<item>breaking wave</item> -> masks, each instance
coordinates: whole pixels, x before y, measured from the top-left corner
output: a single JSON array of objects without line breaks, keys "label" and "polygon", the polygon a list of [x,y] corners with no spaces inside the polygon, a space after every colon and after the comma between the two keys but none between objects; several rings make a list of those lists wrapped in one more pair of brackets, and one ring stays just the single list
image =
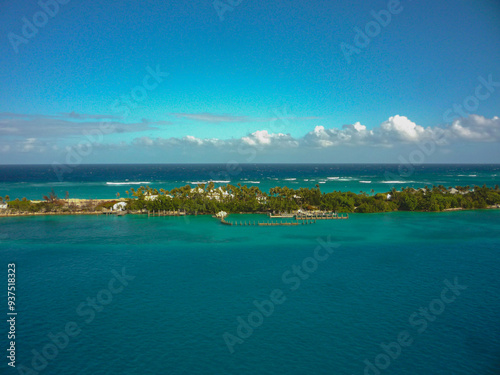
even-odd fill
[{"label": "breaking wave", "polygon": [[145,184],[149,184],[152,182],[144,182],[146,181],[138,182],[131,182],[127,181],[129,182],[106,182],[106,185],[136,185]]}]

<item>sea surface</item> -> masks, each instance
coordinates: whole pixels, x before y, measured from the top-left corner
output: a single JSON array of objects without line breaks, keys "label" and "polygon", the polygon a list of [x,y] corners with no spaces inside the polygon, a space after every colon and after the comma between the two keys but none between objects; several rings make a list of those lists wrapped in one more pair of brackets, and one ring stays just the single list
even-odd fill
[{"label": "sea surface", "polygon": [[[99,375],[188,374],[193,375],[232,374],[343,375],[384,374],[439,375],[500,374],[500,209],[436,213],[409,213],[351,214],[349,220],[331,220],[293,227],[224,226],[210,216],[150,217],[146,215],[108,216],[48,216],[0,218],[0,266],[5,279],[0,291],[3,319],[0,334],[0,374],[68,374]],[[186,182],[195,175],[191,169],[207,166],[151,166],[138,168],[84,167],[94,173],[65,181],[83,195],[99,191],[106,197],[108,187],[101,182],[137,181]],[[249,168],[237,177],[243,181],[262,173],[261,186],[273,172],[279,182],[289,178],[325,180],[324,186],[358,186],[359,182],[329,182],[327,177],[360,179],[360,173],[372,176],[372,186],[382,178],[384,166],[317,166],[318,173],[302,167],[259,166],[261,173]],[[448,184],[496,184],[498,167],[435,166],[410,176],[412,181],[436,183],[448,173]],[[16,269],[16,370],[8,367],[7,267],[14,262]],[[40,183],[45,191],[54,182],[47,176],[26,173],[42,167],[22,167],[18,183],[3,166],[3,188],[26,182],[25,195],[34,194],[32,186]],[[230,215],[229,221],[264,220],[260,215]],[[88,186],[78,188],[78,182],[86,179]],[[199,174],[196,180],[208,178]]]},{"label": "sea surface", "polygon": [[417,188],[434,185],[455,186],[493,185],[500,184],[500,165],[441,165],[348,164],[207,164],[189,165],[185,164],[135,165],[84,165],[66,166],[36,165],[28,166],[8,165],[0,166],[0,196],[8,195],[12,199],[18,198],[41,199],[53,189],[59,197],[64,198],[68,192],[70,198],[115,198],[117,193],[126,198],[128,189],[148,185],[153,188],[168,190],[188,184],[193,185],[213,181],[217,186],[229,183],[235,185],[257,186],[264,191],[276,186],[286,186],[294,189],[319,185],[322,191],[329,192],[333,191],[374,192],[387,192],[393,188],[412,187]]}]

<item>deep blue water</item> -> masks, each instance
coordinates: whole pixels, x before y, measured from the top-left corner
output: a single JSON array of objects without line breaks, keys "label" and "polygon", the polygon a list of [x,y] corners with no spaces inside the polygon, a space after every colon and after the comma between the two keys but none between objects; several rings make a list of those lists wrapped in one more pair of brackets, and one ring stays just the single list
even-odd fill
[{"label": "deep blue water", "polygon": [[[317,222],[313,225],[293,227],[229,227],[208,216],[187,217],[107,216],[50,216],[0,218],[0,263],[5,284],[0,289],[0,300],[7,321],[7,264],[16,263],[16,363],[18,372],[8,367],[5,355],[0,362],[0,374],[26,373],[35,366],[38,374],[132,374],[329,374],[456,374],[500,374],[500,210],[481,210],[468,212],[353,214],[349,220]],[[236,170],[226,165],[146,165],[137,166],[79,166],[60,181],[50,166],[0,166],[0,196],[39,198],[53,187],[60,196],[105,198],[147,182],[151,187],[166,188],[210,180],[254,184],[265,190],[276,185],[295,187],[320,185],[323,190],[384,191],[405,186],[499,184],[499,166],[420,166],[410,173],[398,170],[398,165],[242,165]],[[0,347],[6,354],[8,324],[4,320],[0,334]],[[118,282],[123,269],[132,279]],[[248,216],[231,215],[229,220],[248,220]],[[449,283],[465,287],[449,291]],[[254,301],[264,309],[265,314],[259,312]],[[60,345],[53,346],[51,337]]]},{"label": "deep blue water", "polygon": [[[17,297],[17,364],[32,368],[33,354],[46,352],[49,358],[40,374],[298,374],[364,374],[366,360],[387,367],[381,374],[440,375],[498,374],[500,361],[500,307],[499,288],[500,210],[443,213],[353,214],[349,220],[319,222],[314,225],[295,227],[228,227],[207,216],[182,218],[168,217],[55,216],[22,218],[0,218],[0,264],[6,285],[7,263],[16,263]],[[281,290],[280,301],[269,316],[253,315],[255,330],[229,349],[223,334],[238,335],[238,316],[245,320],[257,309],[253,302],[267,300],[276,289]],[[80,331],[74,336],[53,356],[48,335],[63,331],[69,322],[74,322]],[[402,336],[409,344],[386,363],[381,346],[398,340]],[[125,266],[125,274],[135,277],[124,285],[110,282]],[[454,292],[444,291],[446,280],[467,287]],[[15,374],[7,365],[5,356],[0,362],[0,374]],[[3,322],[0,343],[5,351],[7,324]],[[430,309],[429,319],[417,315],[420,308]],[[332,243],[318,250],[318,238]],[[6,302],[6,288],[1,287],[0,300]],[[301,266],[301,279],[294,273],[294,265]],[[97,297],[96,308],[88,306]],[[312,261],[316,251],[321,260]]]},{"label": "deep blue water", "polygon": [[234,185],[238,183],[256,186],[265,191],[276,186],[287,186],[292,188],[320,186],[323,191],[337,190],[358,192],[363,191],[387,192],[393,187],[399,188],[408,186],[418,188],[426,185],[463,186],[484,185],[493,186],[500,183],[500,165],[431,165],[409,166],[393,164],[386,165],[382,164],[365,165],[357,164],[303,164],[297,165],[285,164],[228,164],[172,165],[163,164],[159,165],[80,165],[55,168],[49,165],[25,166],[0,166],[0,196],[10,195],[11,199],[26,197],[30,199],[40,199],[53,188],[61,198],[68,192],[72,198],[114,198],[118,192],[122,197],[126,197],[126,191],[132,187],[136,188],[147,184],[155,189],[163,188],[168,190],[188,184],[194,185],[212,180],[220,184],[230,183]]}]

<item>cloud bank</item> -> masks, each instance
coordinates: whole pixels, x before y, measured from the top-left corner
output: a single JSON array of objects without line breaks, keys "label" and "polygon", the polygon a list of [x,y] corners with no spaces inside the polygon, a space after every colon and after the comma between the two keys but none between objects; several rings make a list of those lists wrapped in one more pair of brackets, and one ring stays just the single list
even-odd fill
[{"label": "cloud bank", "polygon": [[[397,115],[389,118],[378,126],[371,129],[358,122],[337,128],[318,125],[301,137],[294,137],[283,132],[273,132],[268,129],[260,129],[238,138],[223,139],[215,138],[201,138],[190,134],[182,137],[136,136],[141,132],[148,130],[157,130],[161,123],[147,120],[137,124],[126,124],[110,120],[114,127],[112,138],[103,138],[98,142],[94,142],[81,134],[91,134],[97,127],[96,117],[89,115],[77,115],[89,120],[75,123],[67,119],[54,119],[27,117],[12,117],[6,122],[0,114],[0,153],[22,154],[36,161],[37,157],[33,155],[61,155],[76,147],[90,148],[107,157],[112,153],[125,156],[128,152],[140,155],[150,155],[150,162],[161,161],[162,155],[169,155],[168,161],[182,155],[187,155],[193,160],[204,162],[233,153],[241,154],[259,151],[258,155],[268,161],[281,160],[294,161],[300,158],[307,160],[309,154],[322,155],[335,155],[327,151],[341,149],[372,156],[387,155],[388,150],[403,149],[408,146],[431,141],[437,145],[453,146],[456,153],[466,149],[473,150],[480,155],[485,147],[480,144],[492,144],[484,154],[483,159],[493,162],[500,162],[494,143],[500,142],[500,117],[487,118],[477,115],[458,119],[443,127],[424,127],[415,123],[405,116]],[[129,133],[129,140],[115,140],[119,133]],[[266,159],[265,155],[279,155],[278,159]],[[73,146],[68,146],[68,139],[72,141]],[[372,157],[366,156],[367,161],[373,161]],[[72,114],[65,114],[69,117],[76,117]],[[59,143],[62,138],[67,143]],[[443,152],[448,151],[443,147]]]},{"label": "cloud bank", "polygon": [[179,146],[192,146],[199,147],[203,146],[233,148],[240,145],[249,146],[261,149],[268,148],[329,148],[339,146],[354,146],[389,147],[404,144],[409,144],[430,141],[442,144],[457,142],[500,142],[500,117],[494,117],[490,119],[476,115],[455,120],[452,124],[446,127],[423,127],[413,122],[405,116],[396,115],[383,122],[378,128],[370,129],[359,123],[345,125],[341,128],[326,128],[322,126],[317,126],[303,137],[295,138],[288,134],[278,133],[271,133],[266,130],[259,130],[238,139],[197,138],[191,135],[181,138],[156,138],[142,137],[135,140],[135,144],[147,147],[152,146],[166,147]]}]

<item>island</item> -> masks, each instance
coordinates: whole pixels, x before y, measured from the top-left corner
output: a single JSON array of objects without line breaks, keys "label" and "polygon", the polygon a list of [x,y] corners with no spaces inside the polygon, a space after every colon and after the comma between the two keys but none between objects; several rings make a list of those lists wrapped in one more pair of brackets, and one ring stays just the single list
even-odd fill
[{"label": "island", "polygon": [[65,199],[59,198],[53,190],[40,201],[24,199],[11,200],[9,196],[0,197],[0,216],[44,215],[57,214],[145,214],[153,212],[174,215],[193,215],[204,214],[215,215],[221,212],[228,214],[235,213],[263,213],[273,217],[289,217],[299,215],[304,217],[328,213],[332,216],[342,213],[373,213],[399,211],[411,211],[434,212],[454,210],[500,208],[500,190],[498,184],[494,187],[482,186],[467,186],[445,187],[441,185],[416,189],[412,188],[392,189],[384,193],[358,193],[337,191],[329,192],[322,192],[318,184],[313,188],[291,189],[287,187],[274,187],[265,193],[255,186],[250,187],[240,184],[234,185],[228,184],[216,187],[214,182],[194,186],[188,185],[170,190],[152,188],[146,185],[127,191],[127,198],[106,199],[69,199],[67,192]]}]

